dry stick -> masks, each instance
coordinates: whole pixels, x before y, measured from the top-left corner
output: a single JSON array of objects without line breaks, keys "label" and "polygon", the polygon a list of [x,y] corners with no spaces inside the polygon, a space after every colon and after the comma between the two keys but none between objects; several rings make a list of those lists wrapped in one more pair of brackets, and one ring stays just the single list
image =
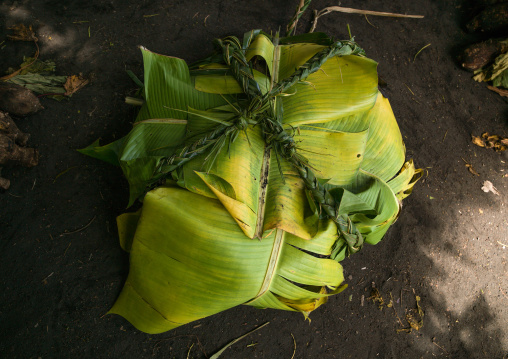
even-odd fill
[{"label": "dry stick", "polygon": [[364,16],[368,24],[375,28],[378,28],[370,22],[366,14],[364,14]]},{"label": "dry stick", "polygon": [[64,252],[63,256],[65,256],[67,252],[67,251],[71,245],[71,243],[69,243],[69,244]]},{"label": "dry stick", "polygon": [[189,349],[187,355],[187,359],[189,359],[191,350],[193,348],[194,344],[193,342]]},{"label": "dry stick", "polygon": [[287,36],[290,36],[293,31],[294,34],[300,15],[301,17],[302,8],[303,8],[305,4],[305,0],[300,0],[300,2],[297,8],[293,17],[287,27]]},{"label": "dry stick", "polygon": [[433,340],[434,341],[432,341],[434,345],[435,345],[442,350],[448,355],[449,354],[444,348],[439,345]]},{"label": "dry stick", "polygon": [[228,348],[245,337],[262,328],[269,324],[271,322],[267,322],[259,326],[245,334],[237,338],[230,342],[225,346],[209,358],[212,359],[216,359]]},{"label": "dry stick", "polygon": [[397,311],[396,311],[393,299],[392,293],[390,291],[390,295],[393,305],[392,303],[392,308],[402,328],[403,326],[404,328],[404,326],[399,316],[398,315]]},{"label": "dry stick", "polygon": [[88,226],[89,227],[96,218],[96,216],[94,216],[90,222],[83,227],[79,229],[69,232],[67,231],[61,234],[60,236],[72,234],[85,230]]},{"label": "dry stick", "polygon": [[487,86],[488,89],[495,92],[504,97],[508,97],[508,90],[499,89],[499,88],[492,86],[488,85],[490,86]]},{"label": "dry stick", "polygon": [[447,135],[448,131],[448,129],[445,133],[445,134],[444,136],[442,141],[443,143]]},{"label": "dry stick", "polygon": [[296,351],[296,342],[294,337],[292,333],[290,333],[292,337],[294,345],[294,349],[291,359],[293,359],[295,355]]},{"label": "dry stick", "polygon": [[315,17],[310,32],[313,32],[316,28],[319,17],[323,16],[332,12],[337,12],[357,14],[368,15],[380,16],[402,18],[414,18],[419,19],[425,17],[421,15],[409,15],[393,13],[385,12],[381,12],[365,10],[361,10],[336,6],[330,6],[332,7],[327,7],[320,11],[314,11]]},{"label": "dry stick", "polygon": [[424,46],[416,53],[414,57],[413,62],[415,62],[417,56],[426,48],[432,45],[431,44],[430,42],[429,44],[428,44]]}]

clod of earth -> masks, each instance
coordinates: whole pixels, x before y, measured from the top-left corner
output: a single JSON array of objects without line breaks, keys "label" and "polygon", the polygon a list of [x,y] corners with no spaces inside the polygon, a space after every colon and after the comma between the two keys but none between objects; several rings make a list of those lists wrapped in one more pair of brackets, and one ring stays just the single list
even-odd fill
[{"label": "clod of earth", "polygon": [[8,114],[8,113],[0,111],[0,134],[4,135],[8,137],[19,145],[21,146],[25,146],[30,136],[29,134],[26,134],[20,131],[14,122]]},{"label": "clod of earth", "polygon": [[[37,165],[38,161],[38,152],[36,149],[20,147],[13,140],[6,136],[0,133],[0,165],[11,164],[19,165],[27,167],[32,167]],[[7,184],[3,183],[8,187],[8,182]],[[2,188],[6,189],[5,187]]]},{"label": "clod of earth", "polygon": [[0,189],[7,190],[10,186],[10,181],[8,179],[4,178],[1,177],[1,170],[2,168],[0,166]]},{"label": "clod of earth", "polygon": [[505,29],[508,25],[508,2],[503,2],[488,7],[483,10],[470,21],[466,26],[467,30],[470,32],[475,32],[479,31],[486,32],[496,32]]},{"label": "clod of earth", "polygon": [[[0,165],[4,165],[8,164],[19,165],[27,167],[32,167],[38,164],[38,151],[34,149],[22,147],[28,142],[29,135],[20,131],[8,114],[0,111]],[[4,178],[0,177],[0,188],[4,189],[8,189],[10,185],[10,181]]]},{"label": "clod of earth", "polygon": [[5,135],[0,134],[0,165],[12,164],[19,165],[26,167],[32,167],[38,165],[38,152],[36,149],[23,147],[17,145],[12,139]]},{"label": "clod of earth", "polygon": [[471,45],[466,48],[459,57],[463,68],[472,71],[478,70],[488,65],[494,61],[497,56],[508,51],[508,40],[489,39],[489,40]]},{"label": "clod of earth", "polygon": [[44,108],[37,97],[29,90],[22,86],[14,84],[0,82],[0,110],[7,112],[12,115],[21,117],[36,113]]}]

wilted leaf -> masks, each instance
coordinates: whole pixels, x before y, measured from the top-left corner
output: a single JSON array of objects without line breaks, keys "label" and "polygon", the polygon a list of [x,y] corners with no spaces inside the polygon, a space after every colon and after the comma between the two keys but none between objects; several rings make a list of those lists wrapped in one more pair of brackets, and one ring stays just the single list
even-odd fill
[{"label": "wilted leaf", "polygon": [[65,95],[67,96],[71,96],[76,92],[85,86],[89,83],[89,80],[85,78],[80,74],[81,75],[74,75],[67,77],[67,79],[64,85],[65,91],[66,89]]},{"label": "wilted leaf", "polygon": [[12,35],[8,35],[9,40],[20,41],[33,41],[37,42],[38,38],[36,37],[31,25],[30,24],[28,28],[23,24],[17,24],[19,25],[15,25],[8,28],[9,30],[13,30],[14,34]]},{"label": "wilted leaf", "polygon": [[31,57],[24,57],[24,60],[20,67],[22,69],[19,73],[19,75],[23,75],[29,73],[37,73],[42,74],[55,72],[56,68],[55,62],[51,60],[41,61]]},{"label": "wilted leaf", "polygon": [[482,187],[482,190],[487,193],[490,192],[495,193],[493,194],[499,195],[499,193],[497,189],[493,186],[492,182],[488,181],[485,181]]},{"label": "wilted leaf", "polygon": [[66,77],[64,76],[47,75],[43,75],[36,73],[28,73],[23,75],[18,75],[6,81],[7,82],[16,84],[24,87],[36,93],[43,94],[65,94],[65,89],[61,86],[64,84]]}]

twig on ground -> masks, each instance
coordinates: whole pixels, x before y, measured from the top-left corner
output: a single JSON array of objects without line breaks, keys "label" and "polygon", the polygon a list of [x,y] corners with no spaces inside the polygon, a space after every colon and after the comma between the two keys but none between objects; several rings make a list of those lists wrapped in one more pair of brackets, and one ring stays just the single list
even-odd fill
[{"label": "twig on ground", "polygon": [[448,131],[448,129],[445,133],[445,134],[444,136],[442,141],[443,143],[447,135]]},{"label": "twig on ground", "polygon": [[508,90],[502,89],[496,88],[498,87],[490,86],[491,85],[487,86],[488,89],[493,91],[504,97],[508,97]]},{"label": "twig on ground", "polygon": [[437,344],[434,340],[436,338],[432,338],[432,341],[434,345],[435,345],[442,350],[448,355],[449,354],[444,348]]},{"label": "twig on ground", "polygon": [[228,348],[240,340],[258,330],[264,327],[270,323],[271,322],[267,322],[263,324],[245,334],[237,338],[230,342],[225,346],[213,355],[212,356],[210,359],[216,359]]},{"label": "twig on ground", "polygon": [[367,16],[367,14],[364,14],[364,16],[368,24],[375,28],[378,28],[370,22]]},{"label": "twig on ground", "polygon": [[413,62],[415,62],[417,56],[426,48],[432,45],[431,44],[430,42],[429,44],[428,44],[424,46],[416,53],[414,57]]},{"label": "twig on ground", "polygon": [[291,334],[293,340],[294,346],[294,348],[293,353],[291,359],[293,359],[295,355],[296,351],[296,342],[294,337],[292,333]]},{"label": "twig on ground", "polygon": [[71,245],[71,243],[69,243],[69,244],[64,252],[63,256],[65,256],[67,251]]},{"label": "twig on ground", "polygon": [[42,282],[44,282],[51,277],[54,273],[53,271],[51,274],[50,274],[41,281]]},{"label": "twig on ground", "polygon": [[191,350],[193,348],[194,344],[193,342],[189,349],[187,355],[187,359],[189,359]]},{"label": "twig on ground", "polygon": [[59,236],[62,236],[72,234],[80,232],[84,230],[92,224],[92,223],[96,218],[96,216],[94,216],[90,222],[83,227],[73,231],[66,231]]},{"label": "twig on ground", "polygon": [[406,86],[413,96],[416,96],[414,93],[407,84],[404,83],[405,87]]},{"label": "twig on ground", "polygon": [[386,12],[381,12],[349,8],[337,6],[331,6],[323,9],[319,11],[314,12],[315,17],[310,31],[308,32],[313,32],[317,26],[317,22],[320,17],[328,14],[332,12],[352,13],[353,14],[369,15],[389,17],[404,18],[414,18],[419,19],[425,17],[421,15],[409,15],[401,14]]}]

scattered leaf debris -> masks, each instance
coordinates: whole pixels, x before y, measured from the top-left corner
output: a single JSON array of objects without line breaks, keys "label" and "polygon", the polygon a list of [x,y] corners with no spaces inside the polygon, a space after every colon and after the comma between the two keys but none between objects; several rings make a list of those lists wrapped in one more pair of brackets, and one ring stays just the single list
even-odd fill
[{"label": "scattered leaf debris", "polygon": [[474,174],[472,175],[481,176],[478,173],[473,167],[470,163],[463,158],[462,159],[465,163],[465,167],[467,167],[470,173]]},{"label": "scattered leaf debris", "polygon": [[378,303],[378,307],[381,311],[383,309],[386,304],[378,289],[376,287],[374,282],[372,282],[371,296],[368,298],[366,299],[371,300],[375,303]]},{"label": "scattered leaf debris", "polygon": [[485,180],[481,189],[486,193],[491,192],[497,195],[501,194],[499,192],[490,181],[486,180],[486,182]]},{"label": "scattered leaf debris", "polygon": [[398,328],[397,332],[403,332],[410,333],[414,330],[419,330],[423,327],[423,323],[424,313],[420,305],[421,298],[419,296],[415,295],[417,309],[410,309],[408,312],[407,310],[405,318],[410,327],[399,329]]},{"label": "scattered leaf debris", "polygon": [[490,135],[487,131],[480,136],[476,136],[472,135],[472,143],[480,147],[488,148],[492,148],[498,152],[505,151],[508,147],[508,137],[504,137],[497,135]]}]

